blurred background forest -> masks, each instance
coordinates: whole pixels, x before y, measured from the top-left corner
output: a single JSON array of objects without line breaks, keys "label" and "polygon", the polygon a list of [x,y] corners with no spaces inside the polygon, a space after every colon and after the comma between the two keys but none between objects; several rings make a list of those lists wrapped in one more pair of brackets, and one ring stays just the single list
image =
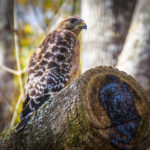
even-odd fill
[{"label": "blurred background forest", "polygon": [[149,52],[150,46],[150,1],[148,0],[70,0],[0,0],[0,131],[12,127],[15,123],[19,122],[19,114],[22,109],[22,105],[24,98],[24,88],[26,81],[27,66],[30,58],[33,53],[40,44],[43,38],[52,30],[53,30],[59,21],[68,16],[74,15],[81,16],[85,21],[88,27],[87,31],[83,31],[80,37],[81,43],[81,71],[84,72],[89,69],[100,65],[104,65],[116,67],[126,72],[134,77],[143,87],[148,96],[150,96],[150,50]]}]

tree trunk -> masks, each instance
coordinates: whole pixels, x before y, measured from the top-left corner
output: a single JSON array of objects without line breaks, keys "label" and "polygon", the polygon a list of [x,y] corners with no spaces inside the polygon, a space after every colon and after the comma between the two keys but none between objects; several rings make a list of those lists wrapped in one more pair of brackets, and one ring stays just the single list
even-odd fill
[{"label": "tree trunk", "polygon": [[96,66],[103,65],[109,65],[114,66],[116,63],[117,57],[120,52],[122,49],[128,30],[132,17],[132,16],[136,2],[136,0],[124,0],[126,1],[120,0],[87,0],[82,0],[81,3],[81,15],[82,17],[86,22],[88,26],[88,30],[82,34],[82,71],[83,72],[87,70]]},{"label": "tree trunk", "polygon": [[[14,55],[14,48],[13,29],[13,7],[14,1],[12,0],[0,0],[0,64],[1,66],[4,65],[10,68],[14,68],[15,64]],[[14,92],[13,75],[4,71],[5,70],[0,70],[0,131],[2,131],[2,129],[8,125],[11,117],[11,101],[13,97]]]},{"label": "tree trunk", "polygon": [[5,132],[0,135],[0,150],[34,150],[32,149],[40,150],[42,149],[47,150],[52,149],[59,150],[63,149],[68,150],[84,150],[91,149],[98,150],[102,149],[109,150],[116,150],[121,148],[130,150],[132,149],[143,150],[150,145],[150,115],[149,104],[146,97],[138,83],[130,76],[129,76],[124,73],[109,67],[98,67],[88,71],[82,75],[71,84],[60,92],[53,98],[48,101],[33,115],[24,129],[17,134],[13,128],[9,131]]},{"label": "tree trunk", "polygon": [[150,94],[150,49],[150,45],[149,47],[150,39],[150,16],[149,18],[150,10],[150,1],[148,0],[139,0],[137,4],[136,10],[134,15],[132,23],[126,40],[125,45],[119,59],[117,66],[120,69],[125,71],[136,78],[137,81],[141,84],[148,95],[149,98]]}]

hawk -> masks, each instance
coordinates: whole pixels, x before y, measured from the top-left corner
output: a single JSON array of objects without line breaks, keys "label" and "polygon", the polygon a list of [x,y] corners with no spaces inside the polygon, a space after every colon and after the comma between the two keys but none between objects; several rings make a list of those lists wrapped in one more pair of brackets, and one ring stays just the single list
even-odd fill
[{"label": "hawk", "polygon": [[82,29],[87,29],[87,25],[85,23],[81,18],[72,16],[63,20],[63,21],[59,23],[55,30],[48,34],[37,50],[33,54],[31,58],[29,63],[27,76],[26,93],[26,97],[23,105],[23,109],[20,117],[21,121],[17,127],[15,131],[19,131],[24,128],[34,111],[38,109],[46,100],[48,100],[51,94],[50,93],[58,92],[67,85],[69,84],[78,76],[79,72],[80,50],[80,44],[78,38],[78,36]]}]

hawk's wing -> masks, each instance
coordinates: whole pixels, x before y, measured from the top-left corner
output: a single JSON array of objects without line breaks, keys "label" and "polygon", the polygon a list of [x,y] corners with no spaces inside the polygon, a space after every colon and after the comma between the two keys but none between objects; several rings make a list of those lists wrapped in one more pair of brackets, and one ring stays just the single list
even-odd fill
[{"label": "hawk's wing", "polygon": [[[55,30],[55,31],[49,34],[38,49],[37,49],[31,58],[28,69],[28,75],[26,89],[26,99],[24,103],[24,106],[22,114],[22,118],[26,117],[30,112],[36,110],[44,101],[44,99],[40,98],[50,92],[57,92],[67,85],[67,83],[72,81],[71,80],[75,77],[72,77],[77,74],[79,70],[79,60],[77,60],[76,55],[79,55],[79,42],[76,35],[73,33],[67,30]],[[78,63],[77,65],[75,61],[77,61]]]},{"label": "hawk's wing", "polygon": [[34,53],[30,60],[29,66],[28,69],[28,75],[26,89],[26,98],[23,106],[23,110],[21,114],[21,121],[19,125],[17,126],[16,131],[19,131],[25,126],[33,112],[39,108],[45,101],[49,99],[49,97],[48,93],[53,92],[57,92],[59,91],[68,84],[72,82],[79,72],[79,52],[80,54],[79,41],[76,35],[70,31],[66,30],[55,30],[47,36],[45,40],[43,41],[41,45]]},{"label": "hawk's wing", "polygon": [[77,40],[78,40],[76,36],[71,32],[66,30],[61,30],[57,31],[57,30],[47,36],[47,37],[43,42],[40,47],[33,55],[30,61],[28,70],[28,74],[27,85],[26,90],[29,95],[30,98],[36,98],[40,96],[46,92],[47,90],[50,91],[59,91],[66,83],[69,77],[68,77],[72,65],[74,65],[70,63],[73,62],[73,58],[75,54],[75,50],[78,44]]}]

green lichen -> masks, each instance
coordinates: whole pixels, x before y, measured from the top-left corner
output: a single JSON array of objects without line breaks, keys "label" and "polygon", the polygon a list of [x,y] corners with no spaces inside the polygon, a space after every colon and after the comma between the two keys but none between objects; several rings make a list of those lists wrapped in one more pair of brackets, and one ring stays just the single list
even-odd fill
[{"label": "green lichen", "polygon": [[12,132],[14,132],[14,128],[16,127],[14,127],[8,130],[6,130],[1,133],[0,134],[0,148],[1,150],[1,146],[8,142],[9,142],[9,140],[11,137]]},{"label": "green lichen", "polygon": [[89,131],[90,124],[89,123],[89,122],[85,116],[85,114],[84,109],[83,111],[81,104],[79,108],[75,108],[75,112],[70,114],[67,121],[67,128],[69,133],[69,137],[67,139],[67,145],[70,147],[75,147],[80,145],[82,141],[83,137],[84,134],[88,131]]}]

